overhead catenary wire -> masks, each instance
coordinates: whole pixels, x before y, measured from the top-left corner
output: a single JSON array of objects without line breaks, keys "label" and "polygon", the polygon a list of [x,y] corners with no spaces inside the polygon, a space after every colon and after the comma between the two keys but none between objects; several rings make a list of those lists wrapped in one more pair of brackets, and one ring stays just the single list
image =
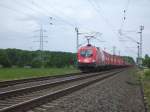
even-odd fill
[{"label": "overhead catenary wire", "polygon": [[100,5],[99,6],[97,2],[96,4],[94,0],[93,1],[89,0],[88,1],[90,4],[99,15],[104,21],[109,28],[114,34],[114,36],[115,34],[118,38],[119,36],[115,29],[114,28],[114,27],[104,15],[102,12],[102,9]]},{"label": "overhead catenary wire", "polygon": [[97,2],[96,4],[94,0],[93,1],[89,0],[88,1],[89,3],[93,8],[99,15],[104,21],[110,29],[111,31],[112,29],[113,34],[114,32],[116,36],[116,34],[114,28],[114,27],[109,21],[107,18],[105,18],[104,14],[102,12],[102,7],[101,9],[100,4],[99,6]]},{"label": "overhead catenary wire", "polygon": [[40,14],[42,16],[50,16],[48,14],[43,11],[39,10],[40,9],[35,6],[33,8],[33,5],[27,2],[22,2],[15,0],[13,1],[20,6],[22,6],[27,9],[39,15]]},{"label": "overhead catenary wire", "polygon": [[127,18],[127,14],[129,9],[130,0],[127,0],[127,2],[123,11],[123,15],[122,20],[120,27],[120,31],[121,29],[122,31]]},{"label": "overhead catenary wire", "polygon": [[[91,29],[88,29],[88,26],[86,26],[85,24],[84,25],[82,25],[78,21],[73,19],[73,18],[70,17],[71,17],[65,14],[63,11],[63,10],[58,10],[57,7],[54,7],[55,6],[55,4],[53,4],[53,7],[51,7],[51,9],[55,9],[55,10],[57,12],[58,15],[61,15],[61,17],[64,17],[64,19],[62,18],[63,19],[63,22],[65,20],[65,23],[68,22],[67,20],[69,19],[74,22],[71,22],[72,25],[71,26],[74,27],[75,26],[75,27],[80,27],[80,28],[83,28],[83,29],[90,30],[91,31]],[[49,0],[45,0],[45,2],[47,2],[47,4],[50,4],[50,1]],[[94,32],[93,30],[92,32]],[[70,23],[70,22],[69,22]],[[72,24],[73,23],[73,24]]]},{"label": "overhead catenary wire", "polygon": [[50,15],[55,17],[56,18],[57,18],[68,25],[74,28],[75,26],[75,25],[65,20],[61,17],[57,15],[55,15],[55,14],[51,12],[47,9],[46,8],[41,6],[36,2],[32,0],[33,5],[34,5],[39,8],[43,10],[44,12],[48,12],[49,15],[50,13]]},{"label": "overhead catenary wire", "polygon": [[[40,14],[45,16],[49,16],[53,15],[55,18],[55,19],[59,18],[57,19],[68,25],[72,27],[76,26],[75,25],[63,19],[63,18],[56,15],[51,12],[50,12],[44,8],[43,8],[39,5],[38,4],[38,3],[31,1],[31,3],[29,2],[23,3],[16,0],[14,1],[17,5],[18,3],[20,7],[21,6],[35,13],[39,14],[40,12]],[[30,14],[27,12],[19,10],[15,8],[10,8],[10,7],[3,4],[0,4],[0,7],[6,8],[20,14],[30,16],[30,17],[35,18],[35,16],[31,14]],[[39,9],[41,10],[38,10]]]},{"label": "overhead catenary wire", "polygon": [[[31,3],[30,6],[30,8],[27,4],[24,6],[32,11],[36,12],[40,12],[40,14],[44,14],[47,15],[51,14],[51,11],[48,10],[47,7],[42,6],[41,8],[41,5],[38,5],[40,4],[35,1],[31,2],[34,4],[35,8],[32,8],[31,5],[32,7]],[[103,18],[106,23],[110,28],[112,30],[114,31],[112,32],[115,32],[115,35],[116,33],[113,26],[108,20],[109,19],[105,18],[103,14],[102,14]],[[76,26],[72,23],[71,23],[65,19],[59,16],[58,19],[62,21],[64,23],[72,27]],[[101,7],[99,5],[100,8],[97,8],[97,10],[100,14],[101,13],[103,12],[101,11],[100,10]],[[22,5],[23,7],[23,4],[24,3],[20,2]],[[94,5],[95,0],[94,2],[92,2]],[[42,10],[37,10],[37,9],[41,9]],[[29,13],[24,13],[27,14]],[[57,14],[56,17],[57,19]],[[96,8],[96,5],[95,6]],[[55,14],[54,15],[55,17]]]},{"label": "overhead catenary wire", "polygon": [[[129,31],[124,31],[123,29],[127,16],[126,18],[129,8],[130,0],[127,0],[127,2],[123,11],[124,13],[124,17],[122,19],[121,25],[119,31],[118,31],[120,35],[121,36],[126,38],[131,41],[135,43],[138,43],[138,41],[129,36],[127,36],[126,33],[131,33],[135,32],[133,33],[137,33],[137,31],[133,30]],[[123,32],[127,32],[125,33]]]},{"label": "overhead catenary wire", "polygon": [[[114,34],[116,37],[119,37],[119,36],[114,27],[112,23],[111,25],[111,21],[110,23],[109,21],[104,15],[102,12],[102,8],[97,2],[96,4],[94,0],[92,1],[93,0],[88,0],[88,1],[93,8],[99,15],[104,21],[109,28]],[[117,39],[118,39],[119,38],[117,38]],[[107,40],[107,42],[108,42],[108,41]],[[120,41],[119,40],[119,42],[120,42]]]},{"label": "overhead catenary wire", "polygon": [[[123,36],[134,43],[138,43],[138,41],[132,38],[132,37],[125,34],[123,34]],[[124,41],[125,41],[125,40],[124,39]]]},{"label": "overhead catenary wire", "polygon": [[[54,3],[52,8],[51,6],[51,9],[55,10],[58,14],[58,15],[62,15],[60,16],[65,18],[66,21],[69,17],[70,20],[74,21],[74,23],[77,23],[78,24],[76,20],[75,22],[72,18],[64,13],[63,10],[58,10],[58,8],[57,7],[53,7],[55,6]],[[48,4],[50,4],[50,1],[46,0],[44,1]]]},{"label": "overhead catenary wire", "polygon": [[[2,7],[7,9],[9,10],[12,11],[20,15],[23,15],[24,17],[22,17],[22,19],[19,19],[19,20],[26,20],[26,19],[23,19],[23,18],[25,18],[25,16],[29,18],[35,19],[35,20],[38,19],[36,16],[30,13],[27,12],[27,11],[24,11],[20,9],[18,10],[16,7],[10,7],[10,5],[7,6],[7,5],[4,4],[0,4],[0,7]],[[29,11],[35,12],[35,13],[41,13],[42,15],[45,15],[42,12],[40,12],[30,7],[27,4],[24,4],[25,3],[19,2],[20,1],[14,0],[13,3],[15,3],[16,5],[21,6],[21,8],[26,8],[26,9],[29,9]],[[27,20],[28,20],[28,19]]]},{"label": "overhead catenary wire", "polygon": [[5,8],[9,10],[19,14],[24,15],[32,16],[33,17],[32,15],[24,12],[15,8],[8,6],[4,4],[0,4],[0,7]]},{"label": "overhead catenary wire", "polygon": [[[122,18],[121,24],[120,27],[118,31],[119,34],[120,34],[120,38],[123,38],[123,37],[126,38],[127,40],[122,39],[118,41],[123,42],[124,44],[123,45],[125,44],[124,42],[126,41],[130,41],[137,44],[139,42],[130,36],[129,36],[126,33],[133,33],[133,32],[135,33],[136,32],[137,33],[137,31],[133,31],[133,30],[127,30],[127,31],[124,31],[124,27],[126,23],[127,17],[129,11],[130,0],[127,0],[126,4],[125,5],[123,10],[123,17]],[[125,32],[127,32],[125,33]]]}]

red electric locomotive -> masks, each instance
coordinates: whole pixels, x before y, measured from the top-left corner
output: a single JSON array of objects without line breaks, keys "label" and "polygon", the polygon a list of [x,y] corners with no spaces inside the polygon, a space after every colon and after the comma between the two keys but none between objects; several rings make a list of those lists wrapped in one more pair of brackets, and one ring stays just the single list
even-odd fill
[{"label": "red electric locomotive", "polygon": [[97,47],[93,46],[89,44],[86,46],[80,47],[77,54],[78,68],[83,71],[92,70],[99,70],[103,69],[114,68],[126,66],[126,63],[125,62],[120,56],[112,55],[104,51]]}]

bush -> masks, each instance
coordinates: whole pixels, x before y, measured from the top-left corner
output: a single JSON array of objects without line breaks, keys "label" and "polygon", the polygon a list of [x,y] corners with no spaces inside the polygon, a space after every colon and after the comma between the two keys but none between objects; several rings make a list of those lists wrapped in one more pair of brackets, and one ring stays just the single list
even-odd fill
[{"label": "bush", "polygon": [[38,68],[42,67],[42,62],[39,60],[33,60],[31,64],[32,67],[34,68]]},{"label": "bush", "polygon": [[10,67],[11,65],[7,55],[4,51],[1,51],[0,54],[0,65],[2,65],[4,67]]},{"label": "bush", "polygon": [[[30,66],[35,68],[44,67],[64,67],[69,66],[75,64],[76,58],[75,60],[76,55],[75,53],[63,52],[59,52],[43,51],[42,54],[42,59],[41,58],[41,51],[30,51],[15,49],[0,49],[0,65],[2,65],[4,67],[11,67],[12,65],[15,66],[19,67]],[[42,61],[40,60],[44,60]]]},{"label": "bush", "polygon": [[145,59],[143,61],[143,65],[148,67],[149,69],[150,67],[150,57],[147,55],[145,55]]},{"label": "bush", "polygon": [[150,77],[150,70],[146,70],[144,74],[145,74],[146,77]]}]

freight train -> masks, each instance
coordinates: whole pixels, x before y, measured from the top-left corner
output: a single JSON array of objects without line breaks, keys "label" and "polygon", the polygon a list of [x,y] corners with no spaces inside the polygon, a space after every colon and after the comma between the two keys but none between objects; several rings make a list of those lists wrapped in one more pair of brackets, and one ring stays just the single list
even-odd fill
[{"label": "freight train", "polygon": [[129,66],[129,63],[128,63],[122,59],[124,58],[120,57],[122,56],[112,55],[104,51],[97,47],[93,46],[90,44],[88,44],[88,45],[80,47],[78,50],[77,54],[78,68],[82,71],[100,70],[107,69],[117,68]]}]

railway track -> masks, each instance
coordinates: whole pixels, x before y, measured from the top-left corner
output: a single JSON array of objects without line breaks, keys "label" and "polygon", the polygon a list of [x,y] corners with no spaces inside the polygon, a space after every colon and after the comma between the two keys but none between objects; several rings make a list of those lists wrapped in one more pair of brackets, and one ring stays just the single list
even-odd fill
[{"label": "railway track", "polygon": [[80,72],[78,73],[73,73],[61,75],[50,76],[40,77],[31,78],[21,79],[12,80],[4,81],[0,81],[0,88],[1,88],[14,85],[26,83],[32,82],[43,81],[52,79],[57,78],[67,77],[71,75],[76,75],[85,74]]},{"label": "railway track", "polygon": [[78,75],[67,77],[59,78],[56,80],[55,80],[48,82],[43,83],[39,85],[31,85],[30,87],[20,88],[14,90],[10,90],[3,92],[0,93],[0,112],[23,112],[31,109],[40,105],[44,103],[49,102],[65,95],[69,94],[73,92],[89,85],[98,81],[106,79],[106,78],[111,77],[124,70],[125,69],[120,69],[122,70],[114,70],[97,73],[90,73],[82,75]]}]

